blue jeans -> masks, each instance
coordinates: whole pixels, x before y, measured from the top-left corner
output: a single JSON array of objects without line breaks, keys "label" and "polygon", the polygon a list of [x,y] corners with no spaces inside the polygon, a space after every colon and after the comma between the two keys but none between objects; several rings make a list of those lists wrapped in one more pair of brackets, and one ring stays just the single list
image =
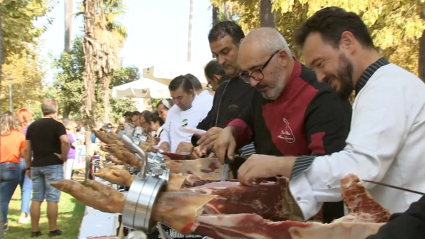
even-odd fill
[{"label": "blue jeans", "polygon": [[26,164],[25,159],[21,158],[20,160],[21,174],[20,183],[19,183],[21,190],[21,212],[27,213],[28,216],[30,213],[30,204],[32,188],[32,180],[25,174],[26,170]]},{"label": "blue jeans", "polygon": [[3,223],[7,223],[7,217],[9,208],[9,204],[13,194],[19,183],[20,177],[20,165],[17,163],[7,162],[9,163],[1,163],[1,198],[2,202],[1,202],[3,218]]},{"label": "blue jeans", "polygon": [[63,168],[63,164],[55,165],[37,167],[31,167],[31,176],[33,183],[33,196],[32,200],[42,202],[45,198],[47,202],[59,202],[61,191],[57,189],[50,185],[53,182],[59,181],[63,179],[64,175]]}]

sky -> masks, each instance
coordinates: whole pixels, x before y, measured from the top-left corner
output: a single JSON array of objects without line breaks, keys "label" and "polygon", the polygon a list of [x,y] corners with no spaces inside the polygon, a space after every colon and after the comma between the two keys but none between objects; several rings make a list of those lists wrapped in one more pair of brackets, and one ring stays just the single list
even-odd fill
[{"label": "sky", "polygon": [[[182,62],[187,62],[188,36],[189,22],[190,0],[123,0],[127,7],[125,16],[119,21],[127,27],[128,33],[128,37],[121,52],[121,56],[123,61],[123,66],[129,66],[133,65],[139,68],[139,70],[142,74],[144,68],[163,63]],[[196,62],[207,63],[212,57],[209,46],[207,37],[212,24],[212,12],[210,8],[211,4],[209,0],[194,0],[192,36],[192,62]],[[43,40],[41,51],[43,57],[49,59],[49,54],[54,57],[58,57],[64,49],[64,0],[62,0],[55,7],[46,17],[53,19],[53,22],[48,28],[41,38]],[[84,26],[82,17],[73,17],[72,34],[73,38],[78,35],[84,35]],[[55,70],[50,69],[45,77],[45,82],[52,82]],[[74,13],[79,11],[81,0],[74,0]],[[36,22],[37,27],[47,23],[47,18],[42,18]]]}]

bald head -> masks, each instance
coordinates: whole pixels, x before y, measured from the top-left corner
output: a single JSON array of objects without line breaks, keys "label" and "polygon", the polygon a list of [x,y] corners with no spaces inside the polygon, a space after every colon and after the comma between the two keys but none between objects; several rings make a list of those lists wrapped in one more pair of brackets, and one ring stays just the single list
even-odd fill
[{"label": "bald head", "polygon": [[268,54],[272,54],[279,50],[285,50],[288,56],[292,58],[292,55],[288,45],[284,38],[276,29],[268,27],[264,27],[252,30],[243,40],[240,46],[240,50],[245,44],[250,46],[254,45],[265,53]]},{"label": "bald head", "polygon": [[286,41],[280,33],[273,28],[261,28],[251,31],[244,39],[240,45],[238,56],[238,64],[241,70],[240,76],[244,81],[249,82],[251,86],[255,87],[262,93],[264,98],[271,100],[275,100],[281,93],[291,75],[294,64],[294,60]]}]

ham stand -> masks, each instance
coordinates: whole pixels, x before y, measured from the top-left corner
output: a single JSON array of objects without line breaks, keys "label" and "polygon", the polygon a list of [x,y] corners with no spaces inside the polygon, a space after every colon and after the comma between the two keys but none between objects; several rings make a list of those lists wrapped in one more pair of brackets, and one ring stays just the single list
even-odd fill
[{"label": "ham stand", "polygon": [[162,238],[172,238],[166,234],[161,224],[153,221],[151,217],[154,204],[160,192],[165,191],[170,175],[170,170],[166,168],[163,162],[162,151],[156,154],[150,153],[149,157],[131,138],[124,134],[119,134],[118,136],[124,143],[127,148],[134,153],[137,159],[143,161],[143,166],[131,185],[126,197],[126,199],[122,216],[122,222],[126,227],[141,230],[145,233],[151,233],[156,226]]}]

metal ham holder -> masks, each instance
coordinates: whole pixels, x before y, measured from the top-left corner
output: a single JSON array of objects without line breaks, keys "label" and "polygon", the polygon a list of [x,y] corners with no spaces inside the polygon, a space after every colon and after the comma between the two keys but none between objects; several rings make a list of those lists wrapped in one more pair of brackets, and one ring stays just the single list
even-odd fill
[{"label": "metal ham holder", "polygon": [[124,134],[119,134],[118,137],[131,152],[135,153],[136,158],[143,161],[143,165],[138,174],[134,179],[127,194],[123,212],[122,215],[122,222],[126,227],[141,230],[147,234],[152,233],[156,225],[162,238],[172,239],[164,230],[160,222],[157,223],[152,220],[151,217],[154,204],[160,192],[165,191],[170,175],[170,170],[166,168],[163,162],[162,151],[156,154],[152,153],[148,154],[137,145],[131,138]]}]

